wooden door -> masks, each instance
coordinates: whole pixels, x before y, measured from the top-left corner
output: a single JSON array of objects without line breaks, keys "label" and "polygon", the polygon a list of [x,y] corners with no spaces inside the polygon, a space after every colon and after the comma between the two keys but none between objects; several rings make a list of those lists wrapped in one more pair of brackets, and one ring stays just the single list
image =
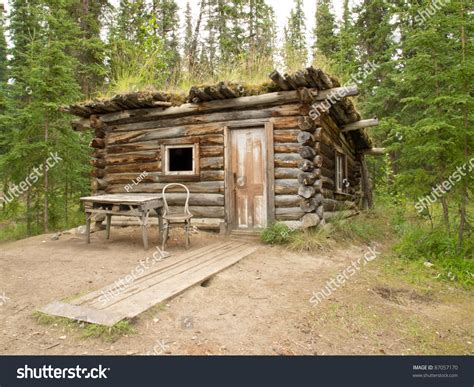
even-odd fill
[{"label": "wooden door", "polygon": [[231,195],[233,196],[233,219],[234,227],[247,229],[256,228],[261,228],[267,226],[267,203],[267,194],[268,186],[266,148],[266,137],[264,128],[241,128],[231,130],[230,143],[231,158],[230,163],[231,171],[232,175],[230,180],[232,185]]}]

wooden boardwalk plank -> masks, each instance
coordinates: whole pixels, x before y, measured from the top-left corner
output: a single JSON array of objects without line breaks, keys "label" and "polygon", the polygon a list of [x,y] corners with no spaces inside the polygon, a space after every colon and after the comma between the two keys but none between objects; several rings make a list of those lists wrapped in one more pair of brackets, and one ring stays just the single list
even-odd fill
[{"label": "wooden boardwalk plank", "polygon": [[257,249],[258,245],[240,241],[225,241],[215,243],[196,250],[192,250],[175,257],[167,258],[150,268],[119,292],[106,303],[100,298],[105,294],[116,288],[116,283],[112,284],[67,303],[56,301],[42,308],[40,312],[103,325],[111,326],[126,318],[133,318],[155,305],[166,300],[207,279],[234,264]]},{"label": "wooden boardwalk plank", "polygon": [[158,271],[156,274],[141,281],[135,281],[123,290],[120,295],[116,297],[105,305],[96,298],[89,303],[88,306],[100,309],[105,309],[134,295],[135,294],[145,290],[150,287],[162,282],[165,282],[183,273],[190,273],[194,268],[203,266],[210,261],[218,260],[225,255],[237,252],[242,245],[241,244],[237,245],[231,243],[219,249],[215,249],[214,251],[204,253],[200,256],[192,257],[189,261],[182,263],[181,262],[169,268],[165,271]]},{"label": "wooden boardwalk plank", "polygon": [[[138,284],[157,274],[164,272],[169,269],[173,269],[177,266],[183,264],[204,254],[210,254],[215,250],[226,248],[231,242],[218,242],[196,250],[192,250],[179,255],[180,256],[173,256],[163,259],[147,270],[141,275],[137,276],[133,283]],[[71,301],[74,305],[83,305],[91,301],[93,301],[103,294],[115,289],[116,285],[115,282],[110,285],[104,287],[98,290]]]}]

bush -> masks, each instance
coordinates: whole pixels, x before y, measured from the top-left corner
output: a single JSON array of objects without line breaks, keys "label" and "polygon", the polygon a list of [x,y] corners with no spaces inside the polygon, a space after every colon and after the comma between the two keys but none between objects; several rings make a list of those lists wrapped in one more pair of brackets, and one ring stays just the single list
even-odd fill
[{"label": "bush", "polygon": [[270,244],[286,244],[290,242],[291,238],[295,231],[283,223],[277,222],[265,228],[261,233],[261,239],[263,243]]},{"label": "bush", "polygon": [[431,270],[436,278],[456,282],[466,287],[471,287],[474,283],[474,241],[470,238],[466,238],[463,247],[459,252],[457,248],[457,237],[448,235],[444,229],[440,228],[429,230],[419,226],[413,225],[406,228],[394,249],[396,253],[400,258],[412,261],[429,262],[434,266],[427,264],[427,270]]}]

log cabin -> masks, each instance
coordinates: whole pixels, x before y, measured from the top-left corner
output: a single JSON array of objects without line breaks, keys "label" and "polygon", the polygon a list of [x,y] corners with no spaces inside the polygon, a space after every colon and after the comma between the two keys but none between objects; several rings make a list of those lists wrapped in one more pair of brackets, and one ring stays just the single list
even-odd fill
[{"label": "log cabin", "polygon": [[[338,216],[349,217],[373,205],[365,156],[375,151],[365,128],[377,124],[377,119],[363,120],[350,99],[358,93],[356,86],[341,87],[340,82],[321,70],[310,67],[292,74],[271,73],[267,83],[254,88],[226,81],[213,85],[192,87],[186,96],[154,91],[137,92],[75,104],[64,109],[78,118],[71,123],[74,130],[92,130],[92,190],[95,195],[117,193],[159,193],[168,182],[184,183],[191,190],[190,209],[194,216],[193,223],[198,227],[226,232],[261,229],[276,221],[284,222],[294,227],[308,228],[322,225]],[[182,205],[184,195],[175,191],[170,198],[172,205]]]}]

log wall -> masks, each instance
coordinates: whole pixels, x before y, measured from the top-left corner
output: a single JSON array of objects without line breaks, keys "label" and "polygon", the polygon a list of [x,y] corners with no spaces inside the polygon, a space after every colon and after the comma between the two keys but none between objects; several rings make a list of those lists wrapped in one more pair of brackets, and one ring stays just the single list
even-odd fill
[{"label": "log wall", "polygon": [[[299,131],[298,122],[308,111],[307,106],[297,101],[292,102],[274,106],[254,106],[233,111],[202,113],[179,117],[169,117],[161,115],[155,119],[145,121],[138,115],[134,119],[129,116],[116,115],[116,120],[110,121],[110,114],[104,123],[99,116],[90,117],[91,126],[98,136],[91,141],[91,147],[95,148],[94,157],[91,162],[94,168],[92,174],[92,186],[95,193],[159,193],[168,182],[163,180],[161,169],[162,164],[161,143],[165,140],[176,139],[184,142],[199,141],[199,153],[200,173],[198,179],[187,180],[183,177],[179,182],[187,185],[191,192],[190,209],[194,216],[194,223],[200,227],[218,229],[219,223],[225,221],[224,170],[224,126],[254,124],[272,122],[274,130],[273,135],[274,139],[275,209],[276,220],[299,220],[303,214],[299,207],[300,201],[298,194],[298,166],[301,159],[297,137]],[[177,192],[171,200],[171,205],[182,205],[185,197]]]},{"label": "log wall", "polygon": [[[217,229],[225,221],[224,166],[224,126],[258,126],[270,121],[273,125],[274,159],[274,187],[275,217],[277,221],[299,221],[303,227],[313,227],[333,219],[338,214],[358,211],[361,194],[361,158],[355,152],[355,144],[341,132],[335,121],[328,115],[323,114],[315,120],[309,114],[311,103],[286,96],[282,101],[269,100],[263,94],[262,103],[245,106],[238,104],[232,110],[225,102],[221,111],[213,105],[209,111],[189,111],[172,108],[166,109],[152,110],[145,115],[126,112],[113,113],[102,116],[91,116],[90,125],[95,131],[96,136],[90,144],[95,150],[91,163],[94,167],[92,187],[95,193],[159,193],[166,184],[161,173],[162,160],[161,143],[172,139],[199,143],[199,177],[187,180],[183,178],[180,182],[188,186],[192,194],[190,208],[199,227]],[[335,183],[335,155],[337,150],[345,154],[347,158],[349,186],[346,193],[337,193]],[[182,205],[185,197],[176,191],[171,198],[171,205]],[[301,92],[296,94],[311,98],[311,94]]]}]

